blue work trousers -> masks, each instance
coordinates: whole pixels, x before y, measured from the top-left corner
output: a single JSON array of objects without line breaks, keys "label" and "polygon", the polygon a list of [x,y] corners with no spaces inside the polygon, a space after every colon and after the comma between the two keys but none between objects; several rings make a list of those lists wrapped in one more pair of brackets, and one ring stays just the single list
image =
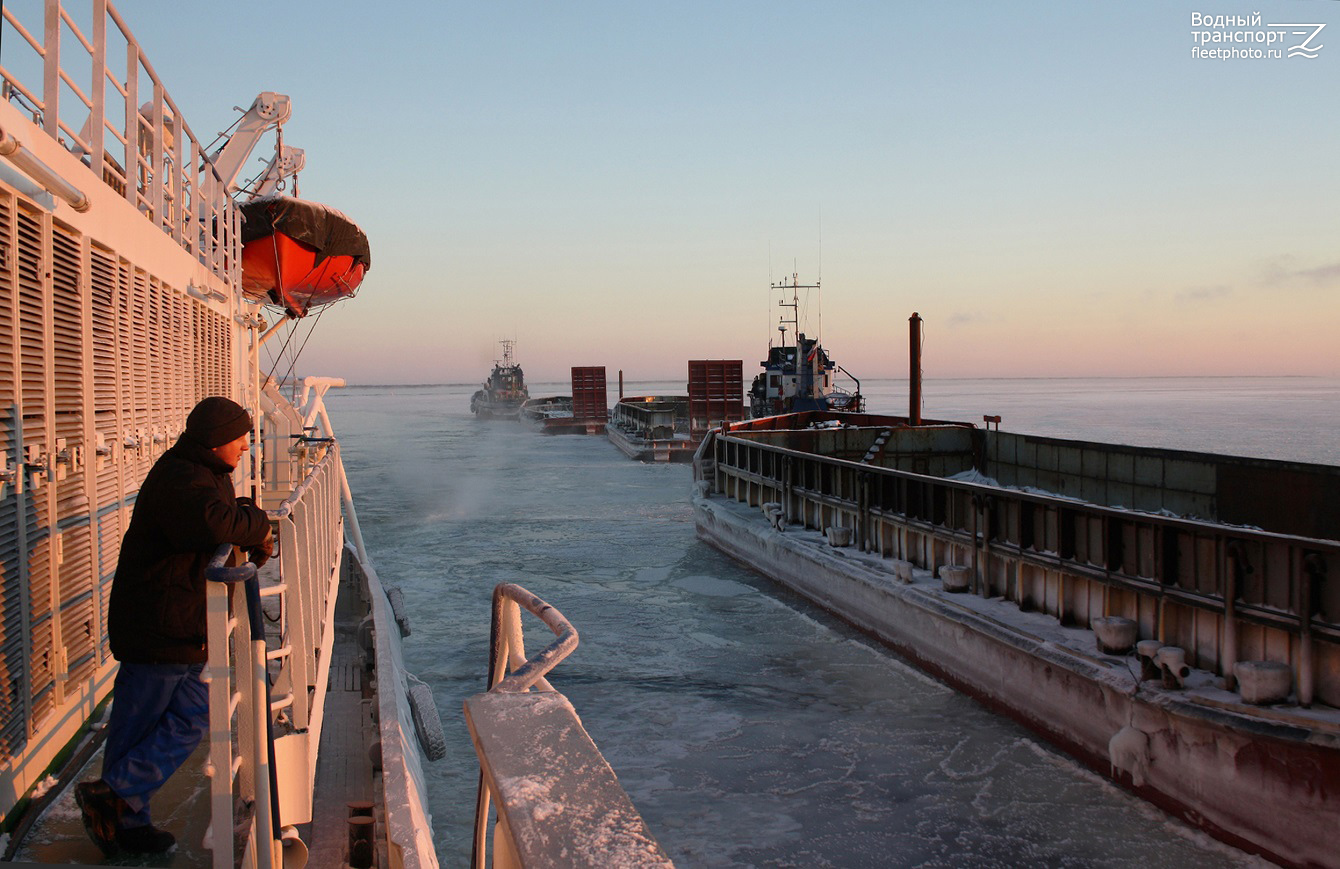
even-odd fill
[{"label": "blue work trousers", "polygon": [[102,778],[129,807],[132,813],[120,819],[119,827],[132,828],[150,824],[149,800],[192,753],[208,728],[208,688],[201,678],[204,664],[139,664],[122,662],[116,679],[104,755]]}]

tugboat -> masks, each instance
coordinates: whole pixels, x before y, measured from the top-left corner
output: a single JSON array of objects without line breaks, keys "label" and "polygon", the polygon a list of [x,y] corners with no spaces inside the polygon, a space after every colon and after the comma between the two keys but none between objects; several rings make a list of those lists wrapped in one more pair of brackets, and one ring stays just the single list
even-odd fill
[{"label": "tugboat", "polygon": [[[864,410],[864,398],[860,393],[860,381],[833,361],[822,347],[818,338],[809,338],[799,330],[799,289],[818,290],[820,284],[800,285],[795,272],[790,279],[772,284],[772,289],[782,293],[778,306],[790,310],[790,315],[782,314],[777,328],[782,334],[780,346],[769,346],[768,358],[760,363],[765,370],[756,376],[749,391],[750,415],[755,418],[788,413],[818,410],[860,413]],[[834,385],[835,370],[840,371],[852,380],[856,387],[849,392]],[[795,344],[787,345],[788,326],[795,335]],[[786,290],[790,290],[790,302],[786,298]]]},{"label": "tugboat", "polygon": [[495,418],[518,419],[520,408],[529,397],[522,369],[513,359],[512,353],[514,340],[505,339],[500,342],[503,352],[501,361],[495,361],[494,367],[483,388],[475,392],[471,399],[471,411],[480,419]]}]

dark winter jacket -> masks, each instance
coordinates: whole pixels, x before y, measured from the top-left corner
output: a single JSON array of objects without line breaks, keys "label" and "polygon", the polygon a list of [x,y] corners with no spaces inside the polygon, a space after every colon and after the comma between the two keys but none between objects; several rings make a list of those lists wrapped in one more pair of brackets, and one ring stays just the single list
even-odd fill
[{"label": "dark winter jacket", "polygon": [[206,660],[205,567],[221,542],[247,547],[262,543],[270,530],[265,511],[235,496],[231,469],[207,448],[183,437],[154,464],[138,493],[128,530],[124,537],[110,597],[108,626],[111,651],[118,660],[139,663],[198,663]]}]

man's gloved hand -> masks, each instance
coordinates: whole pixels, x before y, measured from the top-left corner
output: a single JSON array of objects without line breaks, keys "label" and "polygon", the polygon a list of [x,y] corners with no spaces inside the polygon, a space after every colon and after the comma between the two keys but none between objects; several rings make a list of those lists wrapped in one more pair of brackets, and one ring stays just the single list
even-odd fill
[{"label": "man's gloved hand", "polygon": [[268,533],[264,541],[258,545],[248,549],[248,560],[252,562],[258,569],[264,565],[269,559],[273,553],[274,549],[274,538],[273,533]]}]

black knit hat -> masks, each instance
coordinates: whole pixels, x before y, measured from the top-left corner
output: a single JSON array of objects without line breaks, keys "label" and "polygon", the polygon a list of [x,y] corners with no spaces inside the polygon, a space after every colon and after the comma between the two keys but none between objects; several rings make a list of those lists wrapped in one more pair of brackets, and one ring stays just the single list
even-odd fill
[{"label": "black knit hat", "polygon": [[252,430],[252,420],[247,410],[229,398],[218,396],[211,396],[200,401],[187,417],[185,436],[207,447],[212,448],[228,444]]}]

